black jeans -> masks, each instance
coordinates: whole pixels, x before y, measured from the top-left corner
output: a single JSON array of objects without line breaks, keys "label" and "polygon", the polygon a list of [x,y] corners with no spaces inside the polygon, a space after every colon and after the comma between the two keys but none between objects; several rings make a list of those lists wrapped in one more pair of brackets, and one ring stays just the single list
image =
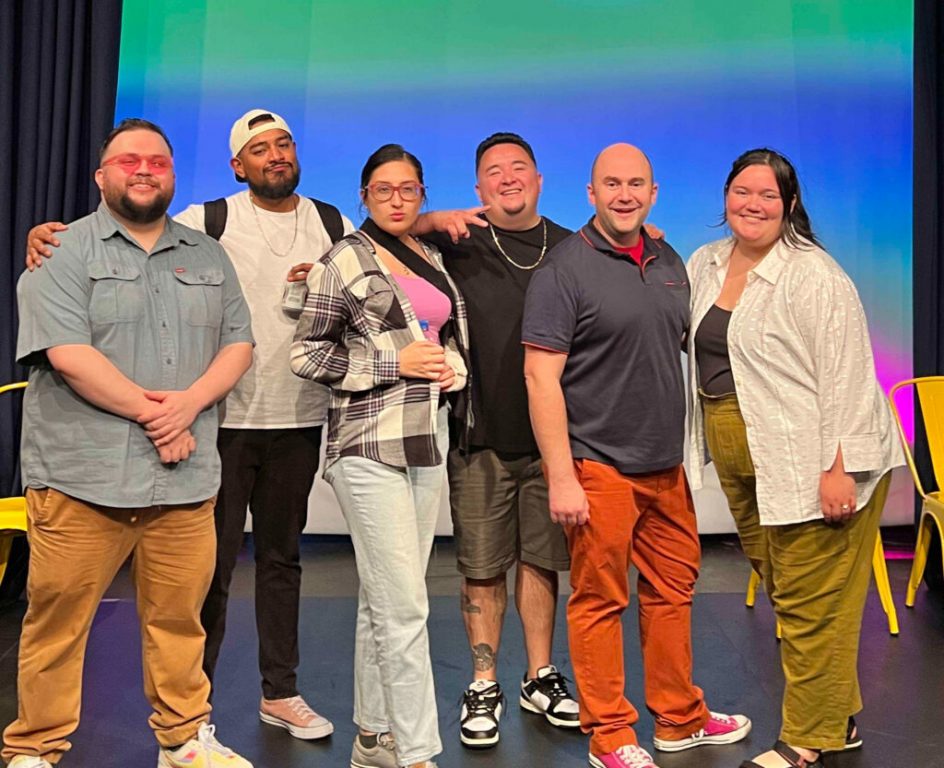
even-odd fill
[{"label": "black jeans", "polygon": [[298,623],[301,577],[299,542],[307,517],[308,498],[318,467],[322,427],[285,429],[219,429],[218,445],[222,464],[222,479],[215,510],[217,541],[216,570],[200,617],[207,635],[203,668],[212,683],[225,631],[227,602],[232,575],[243,540],[247,506],[252,513],[255,560],[255,607],[263,696],[269,700],[297,696],[296,671],[299,662],[298,641]]}]

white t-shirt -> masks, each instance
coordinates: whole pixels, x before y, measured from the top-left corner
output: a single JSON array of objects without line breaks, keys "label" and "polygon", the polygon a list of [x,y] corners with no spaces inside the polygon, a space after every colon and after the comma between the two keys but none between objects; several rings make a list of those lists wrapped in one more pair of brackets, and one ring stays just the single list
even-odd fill
[{"label": "white t-shirt", "polygon": [[[297,316],[282,309],[282,297],[289,269],[295,264],[316,261],[333,245],[314,205],[308,198],[299,196],[297,230],[294,244],[289,251],[295,229],[295,212],[270,212],[252,205],[248,190],[226,198],[228,210],[225,229],[220,239],[233,264],[251,313],[253,334],[256,341],[252,366],[227,397],[223,411],[222,427],[250,429],[296,428],[320,425],[325,422],[329,395],[325,386],[295,376],[289,366],[289,349],[294,337]],[[174,219],[203,233],[205,227],[204,205],[190,205]],[[343,217],[345,235],[355,230],[350,221]]]}]

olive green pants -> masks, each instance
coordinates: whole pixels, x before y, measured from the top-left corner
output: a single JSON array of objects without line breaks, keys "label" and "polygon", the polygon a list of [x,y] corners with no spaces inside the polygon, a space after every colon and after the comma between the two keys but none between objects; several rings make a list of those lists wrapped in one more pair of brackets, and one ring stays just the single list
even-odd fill
[{"label": "olive green pants", "polygon": [[857,673],[858,650],[862,616],[870,579],[872,555],[879,522],[890,484],[890,474],[884,476],[867,504],[845,525],[829,525],[820,520],[787,525],[761,526],[758,515],[754,472],[744,423],[735,394],[719,398],[702,397],[708,447],[733,516],[745,554],[762,578],[782,629],[781,658],[785,679],[781,739],[794,746],[818,750],[843,749],[848,718],[863,708]]}]

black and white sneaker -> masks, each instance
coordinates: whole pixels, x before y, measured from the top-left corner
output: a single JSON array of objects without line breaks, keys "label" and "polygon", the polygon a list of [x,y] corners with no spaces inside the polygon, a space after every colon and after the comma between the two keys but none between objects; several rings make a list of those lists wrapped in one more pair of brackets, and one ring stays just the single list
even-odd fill
[{"label": "black and white sneaker", "polygon": [[527,711],[543,715],[553,725],[564,728],[579,728],[579,706],[568,691],[565,679],[552,664],[539,669],[537,677],[532,679],[524,678],[521,684],[520,706]]},{"label": "black and white sneaker", "polygon": [[484,680],[476,680],[471,683],[464,693],[460,717],[460,738],[463,745],[473,748],[486,748],[495,745],[499,740],[499,721],[502,713],[504,698],[500,686],[496,681]]}]

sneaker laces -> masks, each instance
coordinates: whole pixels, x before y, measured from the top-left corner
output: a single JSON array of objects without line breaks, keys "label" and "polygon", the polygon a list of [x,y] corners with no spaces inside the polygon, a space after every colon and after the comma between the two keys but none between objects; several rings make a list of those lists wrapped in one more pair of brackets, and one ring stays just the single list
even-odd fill
[{"label": "sneaker laces", "polygon": [[466,707],[467,715],[469,719],[480,716],[488,716],[493,718],[498,705],[504,701],[504,695],[497,684],[483,691],[479,691],[472,689],[466,689],[463,694],[461,703]]},{"label": "sneaker laces", "polygon": [[737,727],[737,720],[732,716],[714,712],[710,712],[710,719],[730,727]]},{"label": "sneaker laces", "polygon": [[709,720],[701,730],[702,733],[713,735],[720,731],[724,732],[736,730],[739,726],[737,720],[732,716],[720,713],[713,712],[709,712]]},{"label": "sneaker laces", "polygon": [[317,713],[312,709],[301,695],[297,695],[286,700],[285,702],[291,711],[301,719],[307,721],[318,717]]},{"label": "sneaker laces", "polygon": [[642,748],[636,745],[625,745],[618,748],[615,752],[625,764],[627,768],[654,768],[654,763],[651,756]]},{"label": "sneaker laces", "polygon": [[572,698],[565,683],[570,680],[556,670],[540,677],[534,678],[540,687],[549,686],[550,691],[545,693],[555,702],[561,699]]},{"label": "sneaker laces", "polygon": [[208,759],[213,751],[226,757],[234,756],[235,754],[232,750],[222,745],[215,737],[215,725],[212,724],[202,723],[199,728],[197,735],[197,741],[204,750]]},{"label": "sneaker laces", "polygon": [[385,732],[377,735],[377,741],[380,746],[387,751],[394,752],[396,745],[395,738],[392,732]]}]

